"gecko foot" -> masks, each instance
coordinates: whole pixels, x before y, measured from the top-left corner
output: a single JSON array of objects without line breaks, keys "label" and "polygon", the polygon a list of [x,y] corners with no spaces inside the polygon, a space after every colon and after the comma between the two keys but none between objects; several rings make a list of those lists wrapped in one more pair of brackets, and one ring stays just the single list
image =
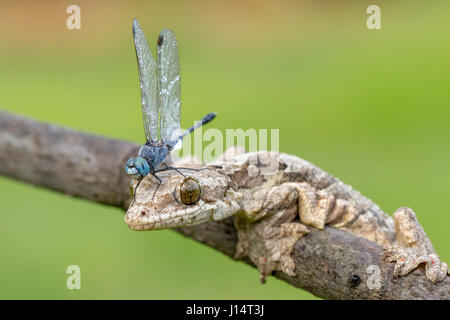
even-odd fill
[{"label": "gecko foot", "polygon": [[383,258],[387,261],[396,262],[394,269],[394,276],[403,276],[415,269],[421,264],[425,264],[426,275],[429,280],[435,283],[444,280],[448,272],[448,267],[445,262],[441,262],[438,255],[434,254],[427,254],[423,251],[412,248],[389,247],[384,250]]},{"label": "gecko foot", "polygon": [[283,223],[275,227],[268,227],[267,220],[254,223],[245,224],[241,223],[238,229],[238,242],[237,251],[235,257],[239,259],[248,256],[258,269],[260,274],[260,281],[264,284],[266,276],[271,274],[275,269],[283,272],[290,276],[295,276],[295,264],[290,255],[297,241],[302,237],[309,232],[308,228],[304,225],[296,222],[288,223]]}]

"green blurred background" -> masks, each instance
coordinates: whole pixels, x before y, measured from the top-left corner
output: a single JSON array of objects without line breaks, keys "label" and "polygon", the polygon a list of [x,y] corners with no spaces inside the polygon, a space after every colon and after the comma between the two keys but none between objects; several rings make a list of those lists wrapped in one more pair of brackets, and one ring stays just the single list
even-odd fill
[{"label": "green blurred background", "polygon": [[[2,1],[0,5],[0,108],[37,119],[120,139],[143,142],[137,67],[131,33],[132,17],[138,18],[152,46],[162,28],[171,28],[176,32],[179,44],[182,79],[182,126],[187,127],[209,111],[220,113],[211,126],[224,130],[228,128],[280,128],[280,150],[300,156],[318,165],[369,197],[390,214],[401,206],[412,206],[443,261],[450,262],[449,227],[450,133],[450,1],[435,2],[411,1],[320,1],[191,1],[138,2],[126,1]],[[124,224],[122,211],[77,199],[0,177],[0,298],[53,299],[129,299],[312,299],[312,295],[271,277],[265,285],[259,284],[257,270],[171,231],[133,232]],[[81,266],[82,290],[66,290],[66,267],[72,264]],[[75,3],[81,7],[81,30],[67,30],[66,25],[66,7]],[[366,26],[368,4],[380,4],[382,30],[369,31]]]}]

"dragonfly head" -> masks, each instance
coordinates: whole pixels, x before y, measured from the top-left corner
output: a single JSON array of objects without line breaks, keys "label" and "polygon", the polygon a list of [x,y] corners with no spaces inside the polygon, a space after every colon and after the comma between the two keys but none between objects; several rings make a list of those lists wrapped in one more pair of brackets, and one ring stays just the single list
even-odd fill
[{"label": "dragonfly head", "polygon": [[140,157],[135,157],[137,158],[131,158],[127,161],[126,165],[126,169],[125,167],[127,173],[130,177],[135,179],[139,179],[146,176],[150,173],[150,167],[148,163],[144,158]]}]

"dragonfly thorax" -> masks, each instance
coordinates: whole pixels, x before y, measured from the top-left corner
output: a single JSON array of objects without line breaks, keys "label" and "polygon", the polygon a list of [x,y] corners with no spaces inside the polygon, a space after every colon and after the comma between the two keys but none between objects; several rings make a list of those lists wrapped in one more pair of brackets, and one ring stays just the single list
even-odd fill
[{"label": "dragonfly thorax", "polygon": [[138,156],[144,158],[148,163],[150,167],[151,172],[155,171],[158,167],[167,157],[170,151],[169,146],[162,144],[146,144],[142,145],[139,151]]}]

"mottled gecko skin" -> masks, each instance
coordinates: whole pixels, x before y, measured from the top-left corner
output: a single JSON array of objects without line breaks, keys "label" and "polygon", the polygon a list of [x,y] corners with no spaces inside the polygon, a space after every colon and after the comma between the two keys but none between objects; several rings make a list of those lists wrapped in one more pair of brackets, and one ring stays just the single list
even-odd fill
[{"label": "mottled gecko skin", "polygon": [[185,178],[174,171],[168,171],[161,175],[163,182],[153,198],[153,193],[158,183],[149,177],[144,178],[136,192],[136,197],[128,209],[125,220],[129,227],[134,230],[152,230],[179,227],[197,224],[208,221],[218,221],[235,214],[235,225],[238,230],[237,258],[248,256],[259,269],[262,281],[275,270],[280,270],[291,276],[295,276],[295,266],[290,254],[296,242],[309,232],[309,228],[323,229],[326,224],[374,242],[385,248],[384,259],[395,262],[394,275],[404,276],[424,262],[427,278],[433,282],[440,282],[447,276],[448,270],[447,265],[440,261],[432,245],[411,209],[402,207],[394,213],[393,219],[385,213],[375,204],[350,187],[314,165],[300,158],[282,153],[261,152],[238,154],[232,148],[221,158],[210,164],[203,171],[183,171],[186,176],[193,175],[201,187],[201,197],[195,204],[185,205],[179,200],[178,191]]}]

